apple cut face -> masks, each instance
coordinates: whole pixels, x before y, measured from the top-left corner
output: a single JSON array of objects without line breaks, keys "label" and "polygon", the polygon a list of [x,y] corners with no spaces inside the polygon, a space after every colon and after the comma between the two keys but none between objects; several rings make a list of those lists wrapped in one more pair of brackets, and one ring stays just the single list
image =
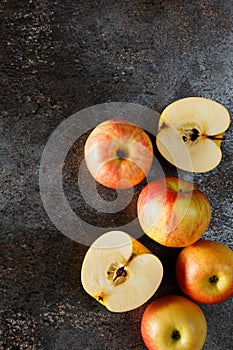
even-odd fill
[{"label": "apple cut face", "polygon": [[125,312],[137,308],[146,302],[157,290],[161,282],[163,274],[163,267],[159,259],[149,251],[146,247],[129,235],[121,231],[111,231],[104,234],[95,241],[87,252],[83,261],[81,272],[81,280],[84,290],[102,304],[109,310],[113,312]]},{"label": "apple cut face", "polygon": [[221,162],[222,154],[220,147],[224,132],[226,131],[230,124],[230,115],[226,108],[218,102],[206,98],[198,97],[188,97],[174,102],[165,108],[160,117],[156,142],[159,151],[164,157],[164,158],[177,167],[183,170],[193,172],[206,172],[212,170]]}]

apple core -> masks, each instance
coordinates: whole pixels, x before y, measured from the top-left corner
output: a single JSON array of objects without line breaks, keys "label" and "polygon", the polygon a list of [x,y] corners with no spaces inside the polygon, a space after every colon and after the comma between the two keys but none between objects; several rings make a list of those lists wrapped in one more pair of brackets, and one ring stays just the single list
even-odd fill
[{"label": "apple core", "polygon": [[178,129],[181,135],[183,141],[187,144],[193,144],[197,142],[200,137],[201,133],[199,127],[198,127],[195,125],[189,123],[183,125]]},{"label": "apple core", "polygon": [[107,277],[109,281],[110,279],[115,286],[116,284],[116,286],[125,282],[127,278],[127,272],[124,265],[121,265],[117,263],[112,263],[107,271]]}]

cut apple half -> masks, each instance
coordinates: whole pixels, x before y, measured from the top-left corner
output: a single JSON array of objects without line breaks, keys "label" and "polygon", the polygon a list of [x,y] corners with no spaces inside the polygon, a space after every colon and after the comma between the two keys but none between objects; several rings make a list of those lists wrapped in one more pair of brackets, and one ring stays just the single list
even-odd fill
[{"label": "cut apple half", "polygon": [[152,297],[160,285],[163,275],[163,267],[161,261],[144,246],[128,234],[122,231],[111,231],[104,234],[95,241],[88,250],[84,258],[81,271],[81,280],[84,290],[109,310],[113,312],[123,312],[132,310],[140,306]]},{"label": "cut apple half", "polygon": [[221,162],[222,154],[220,147],[224,132],[226,131],[230,124],[230,116],[228,110],[221,104],[213,100],[200,97],[189,97],[178,100],[172,103],[165,108],[160,117],[156,142],[159,151],[163,156],[167,160],[178,168],[191,172],[206,172],[215,168]]}]

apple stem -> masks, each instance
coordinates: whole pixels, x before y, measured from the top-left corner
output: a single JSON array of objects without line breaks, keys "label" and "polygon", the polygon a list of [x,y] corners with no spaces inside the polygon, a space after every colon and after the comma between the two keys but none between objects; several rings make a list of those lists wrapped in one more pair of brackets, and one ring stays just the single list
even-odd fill
[{"label": "apple stem", "polygon": [[213,136],[209,135],[208,138],[212,140],[225,140],[225,137],[221,137]]}]

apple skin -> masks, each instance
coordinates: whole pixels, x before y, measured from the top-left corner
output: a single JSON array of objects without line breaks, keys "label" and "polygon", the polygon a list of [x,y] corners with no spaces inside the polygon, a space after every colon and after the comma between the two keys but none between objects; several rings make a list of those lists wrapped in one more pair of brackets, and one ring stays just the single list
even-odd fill
[{"label": "apple skin", "polygon": [[152,239],[165,246],[174,247],[184,247],[190,245],[199,239],[208,227],[211,217],[211,207],[207,197],[195,186],[191,183],[175,177],[168,176],[166,177],[157,179],[147,184],[140,194],[137,203],[137,211],[140,224],[144,232]]},{"label": "apple skin", "polygon": [[98,125],[90,134],[86,142],[84,152],[86,163],[88,169],[97,182],[107,187],[115,189],[121,189],[133,187],[143,180],[151,168],[153,157],[153,147],[149,136],[139,127],[128,121],[117,119],[110,119]]},{"label": "apple skin", "polygon": [[182,296],[174,295],[169,295],[158,298],[149,305],[144,312],[141,322],[141,332],[143,340],[149,350],[189,350],[193,349],[198,350],[202,350],[207,334],[207,323],[204,314],[198,305],[195,303]]},{"label": "apple skin", "polygon": [[176,274],[177,282],[183,293],[196,302],[203,304],[216,304],[224,301],[233,295],[233,252],[230,248],[223,244],[215,241],[207,240],[200,240],[192,245],[183,249],[179,254],[176,265]]}]

